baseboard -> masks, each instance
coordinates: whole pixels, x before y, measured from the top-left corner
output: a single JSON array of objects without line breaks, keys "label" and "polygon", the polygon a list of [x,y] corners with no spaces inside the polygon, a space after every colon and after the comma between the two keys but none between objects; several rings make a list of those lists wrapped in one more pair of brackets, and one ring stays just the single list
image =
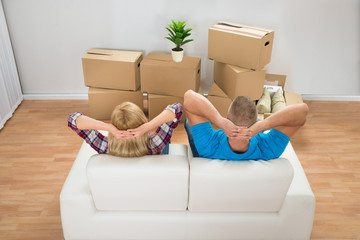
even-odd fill
[{"label": "baseboard", "polygon": [[316,94],[302,94],[303,100],[322,101],[360,101],[360,95],[334,95]]},{"label": "baseboard", "polygon": [[86,93],[82,94],[23,94],[24,100],[88,100],[88,94]]}]

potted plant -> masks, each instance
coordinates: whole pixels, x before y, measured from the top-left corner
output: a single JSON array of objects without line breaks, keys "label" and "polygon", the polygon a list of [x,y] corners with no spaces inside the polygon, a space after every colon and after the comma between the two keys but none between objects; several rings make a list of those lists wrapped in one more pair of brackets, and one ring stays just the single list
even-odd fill
[{"label": "potted plant", "polygon": [[165,28],[169,31],[168,37],[165,37],[168,39],[176,45],[176,47],[172,49],[172,57],[174,62],[181,62],[183,57],[183,54],[184,50],[180,47],[183,45],[192,41],[194,41],[194,39],[189,39],[185,40],[185,38],[189,37],[191,35],[190,30],[191,32],[192,28],[189,28],[185,29],[185,21],[181,22],[182,21],[177,21],[171,20],[172,23],[167,25],[169,26]]}]

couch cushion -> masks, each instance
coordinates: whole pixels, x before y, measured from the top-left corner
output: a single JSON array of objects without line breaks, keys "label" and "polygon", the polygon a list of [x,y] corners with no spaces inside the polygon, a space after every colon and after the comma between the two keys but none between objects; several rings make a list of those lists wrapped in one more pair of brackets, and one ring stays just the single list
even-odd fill
[{"label": "couch cushion", "polygon": [[280,208],[291,183],[293,176],[293,169],[290,163],[286,158],[282,158],[266,161],[238,161],[216,160],[201,158],[193,158],[190,162],[190,176],[189,205],[188,207],[190,211],[207,212],[277,212]]},{"label": "couch cushion", "polygon": [[95,155],[90,158],[87,167],[87,175],[91,192],[93,197],[96,208],[100,210],[149,211],[181,211],[186,210],[188,197],[188,179],[189,171],[186,146],[182,145],[170,145],[170,155],[152,155],[136,158],[122,158],[104,154],[100,155]]}]

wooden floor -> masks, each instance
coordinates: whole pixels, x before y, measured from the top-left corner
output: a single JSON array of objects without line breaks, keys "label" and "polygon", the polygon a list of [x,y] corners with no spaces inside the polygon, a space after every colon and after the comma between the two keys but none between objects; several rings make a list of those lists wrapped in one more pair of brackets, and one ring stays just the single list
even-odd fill
[{"label": "wooden floor", "polygon": [[[62,186],[83,141],[67,127],[67,115],[72,112],[79,111],[88,113],[87,101],[24,101],[19,107],[14,115],[0,132],[0,239],[63,239],[59,207],[59,196]],[[292,143],[302,164],[316,198],[316,210],[314,224],[311,239],[360,239],[360,102],[307,102],[310,108],[310,112],[307,124],[292,138]],[[186,134],[182,126],[178,126],[172,141],[174,143],[187,143]]]}]

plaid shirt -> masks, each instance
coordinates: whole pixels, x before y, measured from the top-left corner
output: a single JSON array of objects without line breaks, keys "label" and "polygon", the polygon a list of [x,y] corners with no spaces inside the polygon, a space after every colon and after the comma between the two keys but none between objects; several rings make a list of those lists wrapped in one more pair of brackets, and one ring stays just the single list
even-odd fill
[{"label": "plaid shirt", "polygon": [[[165,123],[158,127],[155,133],[149,133],[149,155],[160,154],[163,149],[169,143],[172,136],[174,130],[177,126],[181,119],[183,114],[183,109],[180,103],[169,105],[164,109],[169,109],[175,113],[175,117],[173,121]],[[97,130],[84,130],[78,129],[76,123],[76,119],[83,114],[79,112],[75,112],[77,113],[70,114],[68,118],[68,126],[87,142],[94,150],[101,154],[108,153],[108,137],[103,135]]]}]

